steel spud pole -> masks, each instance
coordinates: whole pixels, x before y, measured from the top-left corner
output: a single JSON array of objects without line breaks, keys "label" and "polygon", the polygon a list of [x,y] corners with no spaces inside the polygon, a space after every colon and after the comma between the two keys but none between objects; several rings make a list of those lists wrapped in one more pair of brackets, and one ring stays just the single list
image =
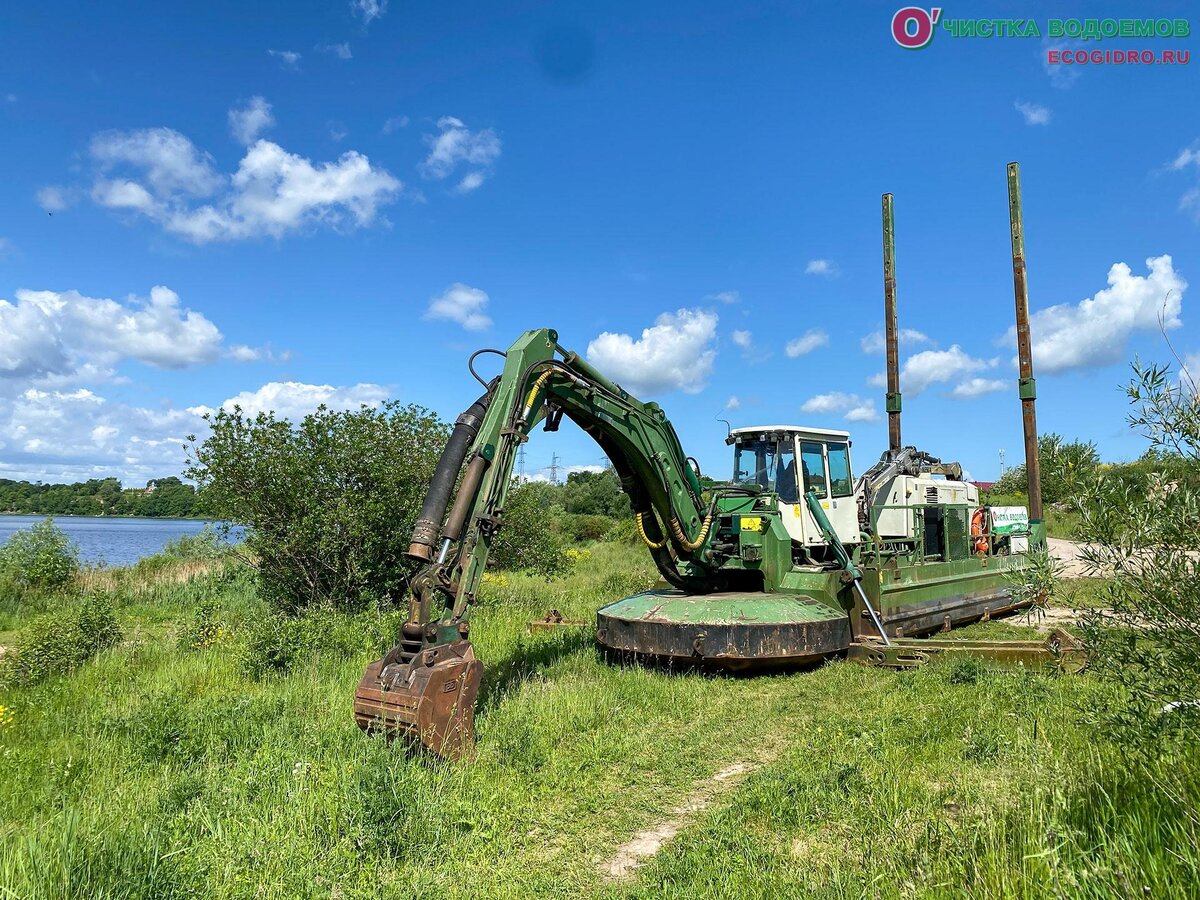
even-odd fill
[{"label": "steel spud pole", "polygon": [[1036,399],[1036,384],[1034,376],[1029,321],[1028,301],[1019,164],[1012,161],[1007,168],[1007,174],[1016,318],[1016,330],[1019,370],[1019,396],[1021,400],[1030,519],[1032,524],[1040,525],[1043,519],[1035,403]]},{"label": "steel spud pole", "polygon": [[893,198],[892,193],[884,193],[882,199],[884,270],[886,370],[887,384],[886,407],[888,419],[889,449],[894,452],[901,450],[901,398],[899,374],[896,291]]}]

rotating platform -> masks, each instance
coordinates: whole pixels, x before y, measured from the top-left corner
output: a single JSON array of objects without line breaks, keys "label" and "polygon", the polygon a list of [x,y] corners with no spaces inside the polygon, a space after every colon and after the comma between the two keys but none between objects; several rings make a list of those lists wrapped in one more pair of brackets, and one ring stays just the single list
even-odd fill
[{"label": "rotating platform", "polygon": [[695,596],[673,590],[652,590],[624,598],[597,611],[597,640],[609,650],[677,661],[714,664],[732,670],[809,663],[846,650],[852,641],[848,613],[799,593],[721,592]]}]

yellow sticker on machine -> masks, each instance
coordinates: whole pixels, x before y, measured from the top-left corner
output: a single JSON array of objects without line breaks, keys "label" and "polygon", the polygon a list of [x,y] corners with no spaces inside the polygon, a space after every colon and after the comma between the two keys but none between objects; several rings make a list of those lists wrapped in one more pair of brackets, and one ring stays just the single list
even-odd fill
[{"label": "yellow sticker on machine", "polygon": [[740,520],[740,529],[743,531],[763,531],[763,521],[762,517],[755,517],[743,516]]}]

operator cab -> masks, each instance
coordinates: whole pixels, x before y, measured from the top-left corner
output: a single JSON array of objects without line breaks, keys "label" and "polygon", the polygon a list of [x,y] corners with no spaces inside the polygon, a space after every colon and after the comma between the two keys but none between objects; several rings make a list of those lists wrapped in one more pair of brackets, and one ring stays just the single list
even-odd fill
[{"label": "operator cab", "polygon": [[826,541],[806,505],[802,494],[811,491],[815,493],[840,540],[844,543],[857,543],[860,537],[851,463],[849,433],[844,431],[781,425],[733,428],[727,440],[735,449],[734,482],[758,487],[777,496],[782,521],[791,539],[807,547],[823,546]]}]

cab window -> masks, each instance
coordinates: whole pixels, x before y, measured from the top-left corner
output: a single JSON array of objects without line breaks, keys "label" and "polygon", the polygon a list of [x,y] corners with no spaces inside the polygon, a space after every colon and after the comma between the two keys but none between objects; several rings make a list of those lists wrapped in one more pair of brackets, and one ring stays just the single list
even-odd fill
[{"label": "cab window", "polygon": [[781,441],[778,454],[775,481],[775,491],[780,501],[786,503],[794,504],[799,502],[799,487],[797,477],[794,444],[790,441]]},{"label": "cab window", "polygon": [[853,487],[849,459],[848,448],[847,444],[831,443],[827,445],[828,463],[831,493],[833,497],[844,497],[853,495]]},{"label": "cab window", "polygon": [[800,442],[804,488],[806,492],[815,492],[818,498],[828,498],[824,461],[823,444],[815,442]]},{"label": "cab window", "polygon": [[765,491],[773,490],[776,471],[776,444],[772,441],[753,441],[738,444],[735,459],[735,481],[744,484],[755,484]]}]

